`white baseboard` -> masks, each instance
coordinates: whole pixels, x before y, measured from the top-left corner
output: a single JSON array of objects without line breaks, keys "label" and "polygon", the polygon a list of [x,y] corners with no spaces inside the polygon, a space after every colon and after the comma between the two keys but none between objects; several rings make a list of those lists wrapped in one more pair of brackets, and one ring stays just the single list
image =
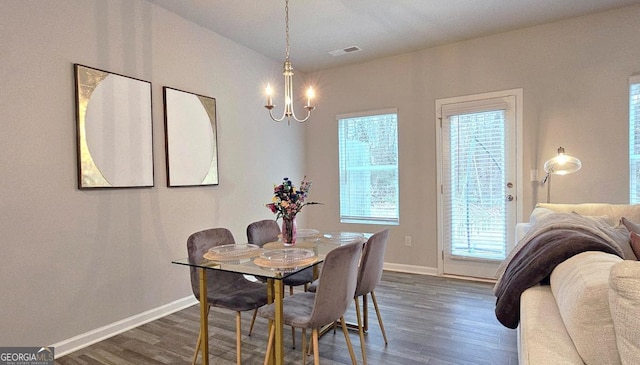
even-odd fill
[{"label": "white baseboard", "polygon": [[459,276],[455,275],[445,274],[440,275],[437,268],[420,266],[409,265],[389,263],[384,263],[383,269],[389,271],[400,272],[414,274],[436,276],[472,281],[477,281],[490,283],[494,283],[497,281],[494,279],[490,279],[474,277]]},{"label": "white baseboard", "polygon": [[438,272],[437,268],[420,266],[400,264],[388,263],[384,263],[383,270],[408,273],[425,275],[438,276]]},{"label": "white baseboard", "polygon": [[167,304],[127,318],[62,341],[52,345],[55,349],[55,359],[63,356],[131,329],[191,306],[198,303],[193,295],[183,298]]},{"label": "white baseboard", "polygon": [[495,284],[496,283],[496,279],[492,279],[476,277],[462,276],[447,274],[446,274],[442,276],[444,277],[458,279],[463,280],[479,282],[493,283]]}]

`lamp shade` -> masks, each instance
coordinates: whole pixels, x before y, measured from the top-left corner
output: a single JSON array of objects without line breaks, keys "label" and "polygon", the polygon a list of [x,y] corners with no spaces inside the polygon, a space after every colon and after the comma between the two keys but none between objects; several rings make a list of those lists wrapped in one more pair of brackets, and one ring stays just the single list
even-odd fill
[{"label": "lamp shade", "polygon": [[575,172],[581,169],[582,165],[581,161],[575,157],[566,155],[563,147],[558,147],[558,155],[552,158],[545,162],[544,167],[545,172],[549,174],[564,175]]}]

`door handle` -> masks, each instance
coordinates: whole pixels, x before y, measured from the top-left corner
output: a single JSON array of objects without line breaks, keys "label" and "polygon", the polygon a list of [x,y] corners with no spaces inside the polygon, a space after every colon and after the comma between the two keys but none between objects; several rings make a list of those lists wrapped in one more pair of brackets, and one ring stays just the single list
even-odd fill
[{"label": "door handle", "polygon": [[514,196],[510,194],[508,196],[507,194],[507,199],[508,201],[512,201],[514,200]]}]

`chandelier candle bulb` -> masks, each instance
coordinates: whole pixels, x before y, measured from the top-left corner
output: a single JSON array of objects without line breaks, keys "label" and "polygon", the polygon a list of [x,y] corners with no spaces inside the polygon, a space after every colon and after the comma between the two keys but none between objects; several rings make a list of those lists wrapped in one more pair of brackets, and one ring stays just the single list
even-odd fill
[{"label": "chandelier candle bulb", "polygon": [[312,106],[311,103],[312,99],[313,99],[315,94],[314,93],[313,89],[310,86],[307,90],[307,105],[306,105],[308,108]]},{"label": "chandelier candle bulb", "polygon": [[273,106],[272,101],[272,89],[270,85],[271,84],[267,84],[266,90],[267,98],[267,102],[266,106],[269,107],[269,106]]}]

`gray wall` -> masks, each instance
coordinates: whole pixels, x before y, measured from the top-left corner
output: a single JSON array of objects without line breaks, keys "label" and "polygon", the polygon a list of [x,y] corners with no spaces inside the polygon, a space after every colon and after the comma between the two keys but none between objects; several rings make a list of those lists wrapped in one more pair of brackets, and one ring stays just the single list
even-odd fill
[{"label": "gray wall", "polygon": [[[0,267],[0,343],[4,345],[40,346],[53,344],[191,295],[187,268],[171,264],[170,260],[186,256],[186,239],[193,231],[218,226],[230,227],[237,241],[246,241],[245,228],[249,221],[274,217],[263,204],[271,201],[273,185],[286,175],[300,180],[304,174],[303,126],[272,123],[264,108],[263,88],[267,81],[281,80],[281,63],[273,61],[144,1],[134,0],[25,0],[1,0],[0,5],[0,110],[2,130],[0,137],[0,213],[2,260]],[[152,82],[155,188],[78,191],[76,187],[76,146],[73,63],[79,63]],[[217,98],[220,185],[212,187],[167,188],[165,170],[162,85]]]},{"label": "gray wall", "polygon": [[[567,153],[579,157],[583,163],[583,169],[575,174],[555,178],[552,190],[553,202],[601,202],[628,203],[628,77],[640,70],[640,5],[617,10],[475,39],[365,63],[318,72],[310,76],[318,80],[322,97],[313,121],[309,123],[306,142],[308,170],[317,180],[314,198],[327,203],[322,210],[309,210],[308,216],[313,226],[334,230],[373,231],[381,227],[339,224],[337,132],[336,114],[397,107],[399,120],[400,188],[400,225],[392,228],[385,262],[408,270],[433,272],[437,266],[437,219],[435,99],[516,88],[524,88],[523,196],[518,197],[523,204],[524,214],[519,220],[526,220],[535,203],[546,200],[546,190],[537,183],[529,181],[529,170],[537,169],[542,179],[544,162],[555,155],[559,146],[565,147]],[[403,246],[406,234],[413,237],[413,247]]]}]

